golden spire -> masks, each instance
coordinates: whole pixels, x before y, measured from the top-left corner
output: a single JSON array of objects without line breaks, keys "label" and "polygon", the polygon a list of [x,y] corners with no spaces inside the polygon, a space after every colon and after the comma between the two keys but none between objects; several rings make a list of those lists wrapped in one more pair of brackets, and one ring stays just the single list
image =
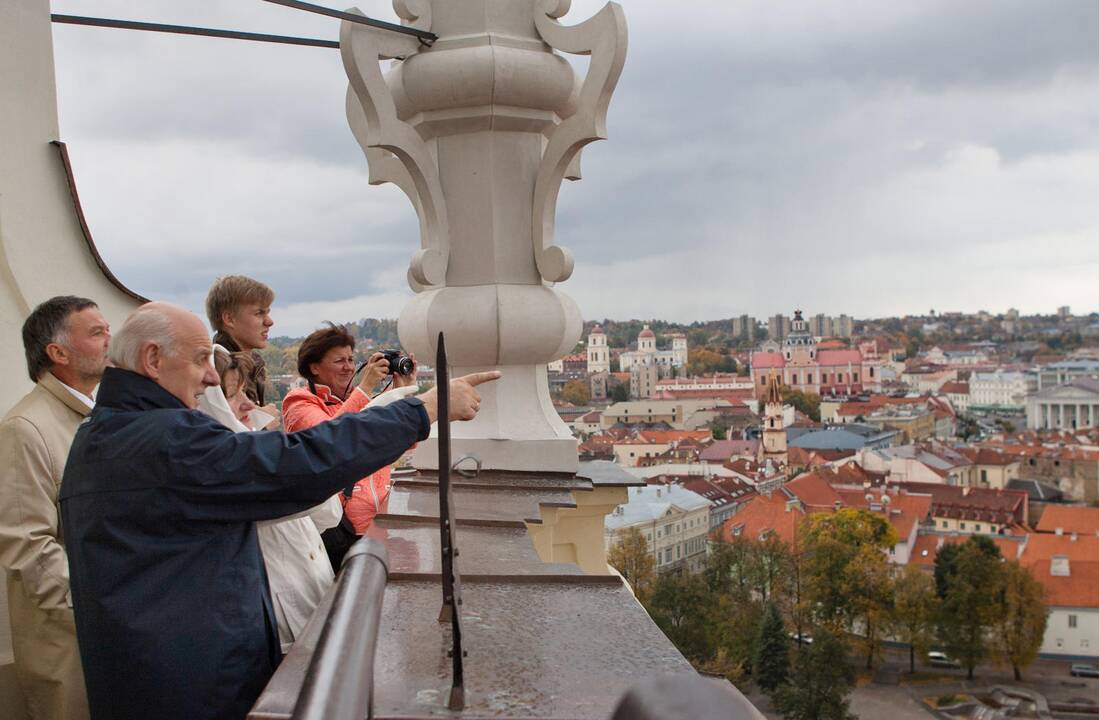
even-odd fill
[{"label": "golden spire", "polygon": [[766,403],[769,404],[773,403],[782,404],[780,385],[777,374],[772,370],[769,375],[767,387]]}]

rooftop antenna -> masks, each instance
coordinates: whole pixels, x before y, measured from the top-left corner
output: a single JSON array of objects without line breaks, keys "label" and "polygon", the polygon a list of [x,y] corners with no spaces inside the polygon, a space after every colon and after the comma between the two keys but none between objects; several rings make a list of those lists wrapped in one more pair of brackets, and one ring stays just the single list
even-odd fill
[{"label": "rooftop antenna", "polygon": [[436,363],[436,381],[438,404],[438,467],[441,574],[443,601],[439,617],[439,623],[451,623],[451,649],[448,653],[452,661],[452,685],[448,706],[451,711],[464,709],[464,689],[463,662],[465,653],[462,647],[461,616],[461,588],[460,575],[454,560],[459,554],[455,541],[455,524],[452,490],[450,481],[451,457],[449,410],[449,374],[443,332],[438,333]]}]

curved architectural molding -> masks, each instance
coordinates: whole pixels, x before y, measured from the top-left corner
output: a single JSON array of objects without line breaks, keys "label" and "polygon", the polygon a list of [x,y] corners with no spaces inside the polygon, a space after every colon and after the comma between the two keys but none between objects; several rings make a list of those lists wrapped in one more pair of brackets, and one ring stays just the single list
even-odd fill
[{"label": "curved architectural molding", "polygon": [[[436,161],[428,145],[413,126],[399,118],[393,96],[382,73],[379,61],[384,59],[405,58],[418,52],[420,45],[418,39],[343,21],[340,32],[340,51],[350,84],[350,92],[358,102],[348,104],[348,119],[371,167],[371,183],[391,182],[396,184],[410,196],[420,218],[422,247],[411,259],[409,275],[415,289],[444,284],[450,249],[447,213]],[[430,9],[423,0],[396,0],[394,6],[400,16],[414,20],[413,27],[430,20]],[[388,157],[379,151],[391,153]]]},{"label": "curved architectural molding", "polygon": [[569,0],[542,0],[535,18],[536,29],[546,44],[561,52],[591,56],[588,72],[581,87],[576,110],[547,135],[548,140],[535,184],[532,226],[534,250],[540,276],[548,282],[562,282],[572,275],[574,260],[566,248],[554,244],[556,204],[561,183],[565,177],[579,178],[579,153],[584,146],[593,141],[606,138],[606,116],[610,100],[624,65],[627,47],[627,33],[625,17],[620,5],[612,1],[590,19],[575,26],[563,26],[557,20],[570,6]]},{"label": "curved architectural molding", "polygon": [[87,222],[80,200],[67,148],[67,144],[62,141],[50,141],[58,150],[65,174],[76,218],[85,242],[94,262],[109,282],[124,294],[142,304],[149,302],[149,299],[135,292],[122,283],[107,265],[98,250]]}]

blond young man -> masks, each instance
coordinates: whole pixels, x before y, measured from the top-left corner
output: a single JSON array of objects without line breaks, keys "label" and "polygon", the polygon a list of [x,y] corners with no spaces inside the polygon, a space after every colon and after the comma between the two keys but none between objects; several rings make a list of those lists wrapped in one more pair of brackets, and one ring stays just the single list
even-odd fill
[{"label": "blond young man", "polygon": [[93,300],[69,296],[53,298],[36,307],[22,328],[29,375],[36,385],[0,422],[0,564],[6,572],[16,676],[33,719],[78,720],[89,716],[72,608],[67,553],[63,543],[58,510],[58,492],[74,433],[95,404],[91,397],[106,367],[110,329]]},{"label": "blond young man", "polygon": [[240,275],[232,275],[218,278],[211,287],[206,298],[206,312],[208,320],[215,333],[213,341],[231,352],[251,352],[254,362],[254,369],[246,380],[246,394],[258,406],[273,415],[278,415],[272,404],[265,406],[265,391],[266,371],[263,360],[257,351],[266,347],[270,328],[274,325],[269,312],[275,296],[272,289],[262,282]]}]

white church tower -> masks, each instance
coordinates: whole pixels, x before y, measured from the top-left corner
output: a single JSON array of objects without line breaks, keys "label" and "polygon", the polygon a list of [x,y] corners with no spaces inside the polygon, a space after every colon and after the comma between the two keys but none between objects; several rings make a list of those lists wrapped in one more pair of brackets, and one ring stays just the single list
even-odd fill
[{"label": "white church tower", "polygon": [[600,325],[596,324],[592,329],[588,337],[587,354],[587,369],[588,373],[610,372],[609,351],[606,335]]}]

